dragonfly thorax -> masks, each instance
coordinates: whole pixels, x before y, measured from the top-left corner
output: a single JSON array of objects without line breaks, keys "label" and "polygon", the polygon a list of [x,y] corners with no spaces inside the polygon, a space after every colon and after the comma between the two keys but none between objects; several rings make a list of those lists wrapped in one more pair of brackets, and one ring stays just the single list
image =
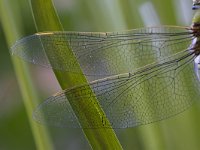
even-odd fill
[{"label": "dragonfly thorax", "polygon": [[[193,39],[191,46],[191,50],[193,50],[195,55],[198,56],[200,55],[200,10],[197,10],[197,11],[194,16],[192,20],[192,23],[191,28],[193,32],[194,37],[195,37],[197,38]],[[193,0],[193,9],[199,9],[200,7],[200,0]]]}]

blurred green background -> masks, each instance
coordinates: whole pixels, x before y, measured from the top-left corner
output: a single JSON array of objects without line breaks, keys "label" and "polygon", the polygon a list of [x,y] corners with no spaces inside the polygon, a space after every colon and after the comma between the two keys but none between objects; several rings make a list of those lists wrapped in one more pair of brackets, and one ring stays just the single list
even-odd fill
[{"label": "blurred green background", "polygon": [[[90,31],[94,32],[115,31],[125,30],[144,26],[169,25],[190,26],[193,13],[191,9],[192,5],[192,0],[167,0],[163,1],[157,0],[93,0],[54,0],[55,6],[62,23],[65,30],[70,31]],[[134,149],[141,150],[200,150],[200,104],[197,103],[186,111],[172,118],[159,122],[134,128],[120,130],[116,130],[116,132],[122,145],[125,150],[130,150]],[[35,150],[36,147],[24,106],[13,68],[12,65],[8,47],[5,38],[5,32],[2,26],[2,20],[0,20],[0,150]],[[80,149],[91,149],[81,130],[80,129],[50,128],[50,133],[55,150],[56,149],[62,150],[67,149],[79,150]],[[30,68],[33,82],[37,92],[40,96],[41,101],[58,91],[60,89],[51,70],[46,69],[30,65]],[[19,14],[20,18],[17,18],[21,21],[15,23],[24,28],[24,36],[32,34],[36,32],[30,7],[27,0],[20,0],[16,1],[12,0],[8,0],[12,6],[12,10],[8,10]]]}]

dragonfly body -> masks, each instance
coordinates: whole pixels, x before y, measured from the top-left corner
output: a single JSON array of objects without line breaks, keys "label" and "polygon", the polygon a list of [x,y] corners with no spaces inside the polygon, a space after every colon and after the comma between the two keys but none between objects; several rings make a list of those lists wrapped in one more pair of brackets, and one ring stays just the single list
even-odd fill
[{"label": "dragonfly body", "polygon": [[[182,27],[168,26],[144,28],[120,32],[101,33],[69,32],[52,32],[38,33],[32,36],[26,37],[19,41],[12,47],[11,52],[16,55],[27,61],[47,67],[64,71],[68,71],[76,73],[81,73],[75,66],[75,62],[56,57],[56,53],[66,56],[65,48],[72,49],[73,53],[70,55],[75,55],[85,75],[92,76],[97,80],[91,82],[87,84],[79,85],[62,91],[49,98],[38,107],[34,114],[35,119],[40,122],[56,126],[80,127],[78,120],[71,107],[68,99],[72,102],[77,102],[84,103],[84,101],[90,102],[93,97],[97,98],[100,105],[106,114],[99,116],[103,122],[97,125],[94,120],[91,124],[86,123],[81,125],[82,128],[100,128],[109,127],[106,121],[107,117],[113,128],[126,128],[146,124],[168,118],[185,110],[200,98],[199,74],[200,34],[200,13],[198,10],[190,27]],[[88,104],[84,109],[90,114],[91,108]],[[198,9],[198,2],[194,1],[194,8]],[[80,115],[78,119],[83,119]],[[88,90],[90,87],[92,91]]]},{"label": "dragonfly body", "polygon": [[[190,48],[195,50],[194,52],[197,57],[195,58],[194,63],[194,67],[195,65],[194,69],[198,78],[199,82],[200,80],[200,66],[199,68],[200,64],[200,55],[199,57],[200,53],[200,13],[199,9],[195,14],[192,20],[192,24],[191,27],[193,31],[193,33],[196,38],[194,39],[193,40],[191,45],[192,47]],[[193,3],[194,6],[197,5],[197,10],[199,7],[199,5],[200,1],[196,0],[194,0]]]}]

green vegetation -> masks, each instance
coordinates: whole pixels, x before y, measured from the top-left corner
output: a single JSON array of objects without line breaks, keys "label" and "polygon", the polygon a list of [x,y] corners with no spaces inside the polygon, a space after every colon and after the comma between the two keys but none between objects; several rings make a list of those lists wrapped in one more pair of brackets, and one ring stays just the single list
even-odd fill
[{"label": "green vegetation", "polygon": [[[36,25],[38,31],[63,31],[62,27],[55,11],[51,2],[51,0],[31,0],[31,4]],[[88,139],[90,144],[91,145],[93,149],[121,149],[121,146],[113,130],[111,129],[83,129],[84,133]],[[90,116],[95,116],[93,115],[95,112],[96,113],[95,118],[92,118],[92,122],[94,120],[100,122],[101,124],[101,119],[102,118],[98,117],[99,113],[103,113],[100,107],[95,103],[96,99],[95,98],[90,100],[94,101],[91,106],[92,111],[90,111],[92,114],[88,114],[88,113],[84,111],[84,105],[89,105],[90,101],[86,101],[83,100],[84,103],[77,103],[77,101],[69,101],[74,111],[78,118],[80,118],[80,117],[85,120],[79,120],[79,121],[82,126],[85,122],[86,123],[90,124]],[[63,90],[79,84],[87,83],[87,81],[83,74],[76,74],[68,72],[65,72],[54,70],[54,72]],[[72,54],[72,51],[66,45],[66,55],[65,60],[72,60],[72,62],[76,62],[75,58]],[[79,66],[78,62],[75,66]],[[64,56],[57,56],[61,58]],[[88,88],[88,91],[92,90]],[[78,67],[80,71],[79,72],[82,70]],[[80,91],[79,95],[82,92]],[[48,57],[48,53],[47,51],[47,55]],[[50,61],[51,63],[51,58]]]},{"label": "green vegetation", "polygon": [[[169,150],[173,149],[180,150],[198,150],[200,146],[199,140],[200,138],[200,108],[198,103],[188,110],[175,117],[159,122],[148,125],[130,129],[116,130],[119,140],[117,139],[113,130],[109,129],[97,129],[95,130],[89,129],[81,131],[80,129],[66,129],[52,128],[48,129],[44,126],[36,124],[32,118],[32,113],[35,107],[45,98],[47,94],[40,91],[40,85],[35,85],[37,82],[27,66],[28,64],[9,56],[9,47],[18,39],[26,35],[29,35],[35,32],[35,26],[38,31],[66,30],[69,31],[96,31],[100,32],[107,31],[119,31],[143,26],[143,19],[138,11],[146,1],[144,0],[125,0],[127,1],[119,0],[114,1],[110,0],[87,0],[83,1],[79,0],[74,1],[70,0],[66,1],[54,0],[55,5],[58,12],[58,17],[50,0],[31,0],[29,5],[26,0],[19,0],[16,2],[9,0],[0,0],[0,49],[1,53],[0,58],[0,140],[0,149],[10,150],[25,149],[33,150],[36,149],[40,150],[47,149],[88,149],[92,147],[95,149],[112,149],[116,145],[116,149],[120,149],[122,144],[123,149],[156,150]],[[177,11],[181,10],[174,5],[174,0],[158,1],[160,0],[153,0],[152,3],[159,18],[161,24],[182,25],[178,21]],[[75,75],[65,72],[54,71],[57,79],[62,89],[72,87],[73,85],[87,82],[84,76],[80,74]],[[13,70],[15,71],[22,97],[19,96],[19,91],[15,80]],[[184,11],[191,13],[191,2]],[[15,81],[7,88],[5,88],[11,79]],[[33,15],[35,20],[33,20],[30,7],[32,6]],[[49,83],[41,83],[47,84],[46,88],[53,85]],[[94,109],[100,109],[96,104]],[[11,66],[11,60],[13,64],[13,69]],[[187,3],[185,0],[183,4]]]}]

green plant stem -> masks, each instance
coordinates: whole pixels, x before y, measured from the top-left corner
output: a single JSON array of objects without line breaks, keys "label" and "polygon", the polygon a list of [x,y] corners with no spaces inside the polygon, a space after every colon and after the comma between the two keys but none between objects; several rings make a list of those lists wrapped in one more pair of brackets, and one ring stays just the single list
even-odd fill
[{"label": "green plant stem", "polygon": [[[30,2],[32,9],[33,14],[35,21],[36,26],[38,31],[63,31],[63,29],[55,10],[51,0],[31,0]],[[117,138],[113,129],[108,129],[103,128],[99,129],[83,129],[83,131],[87,138],[93,149],[122,149],[122,148]],[[92,119],[96,121],[100,124],[103,122],[99,116],[99,113],[104,113],[99,105],[97,107],[96,103],[90,103],[91,108],[92,111],[89,111],[93,114],[88,114],[88,112],[85,112],[83,105],[85,105],[90,104],[87,100],[81,103],[71,104],[74,103],[69,100],[69,101],[75,113],[80,112],[81,117],[82,119],[84,115],[84,120],[79,120],[80,124],[83,125],[82,123],[86,122],[90,123],[91,116],[95,116],[97,117]],[[54,70],[54,72],[60,85],[61,85],[62,89],[66,89],[79,84],[87,83],[87,81],[84,75],[82,74],[75,74],[68,72],[58,71]],[[72,51],[66,47],[66,51],[69,55],[69,57],[65,59],[67,60],[71,55]],[[75,57],[71,58],[70,58],[76,62],[77,62],[77,69],[79,66],[78,62],[75,59]],[[91,100],[95,102],[97,101],[95,97]],[[90,91],[92,90],[90,89],[86,89]],[[81,67],[80,69],[79,73],[80,71],[81,73]],[[76,106],[79,105],[78,107],[73,107]],[[79,108],[79,110],[75,109]],[[48,52],[47,55],[48,57]]]},{"label": "green plant stem", "polygon": [[[32,115],[33,110],[35,107],[34,101],[38,100],[38,98],[35,92],[30,78],[30,74],[25,64],[17,59],[13,57],[12,56],[12,60],[15,71],[20,88],[22,94],[23,100],[26,110],[30,124],[32,131],[36,144],[37,149],[40,150],[53,150],[53,147],[50,141],[50,138],[46,128],[44,127],[39,126],[33,122]],[[12,7],[11,2],[8,1],[10,0],[1,0],[0,3],[0,17],[3,28],[7,41],[9,47],[18,39],[19,39],[22,34],[22,27],[17,25],[19,24],[17,23],[22,24],[17,20],[21,20],[19,15],[17,13],[21,10],[20,9],[16,7],[17,8],[17,12],[14,12],[14,10]]]}]

